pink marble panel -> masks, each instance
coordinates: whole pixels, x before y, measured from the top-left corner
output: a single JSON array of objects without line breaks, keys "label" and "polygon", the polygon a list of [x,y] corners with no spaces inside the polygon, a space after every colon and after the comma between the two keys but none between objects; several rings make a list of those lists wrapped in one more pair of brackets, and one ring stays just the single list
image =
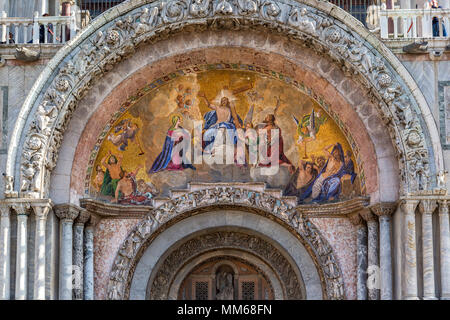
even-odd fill
[{"label": "pink marble panel", "polygon": [[97,224],[94,234],[94,281],[95,299],[106,299],[106,292],[108,284],[108,279],[110,271],[120,245],[125,239],[133,227],[137,224],[140,219],[103,219]]},{"label": "pink marble panel", "polygon": [[344,286],[346,298],[350,300],[356,300],[356,267],[356,250],[357,252],[356,244],[357,230],[351,223],[348,218],[311,218],[311,220],[316,226],[332,247],[340,267],[343,274]]}]

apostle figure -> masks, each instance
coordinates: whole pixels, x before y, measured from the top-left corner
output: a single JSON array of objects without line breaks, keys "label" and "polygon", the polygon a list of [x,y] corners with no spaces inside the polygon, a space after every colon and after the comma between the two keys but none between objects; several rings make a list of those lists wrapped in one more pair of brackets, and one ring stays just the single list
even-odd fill
[{"label": "apostle figure", "polygon": [[[260,159],[264,160],[257,165],[263,167],[269,167],[274,165],[271,160],[272,152],[273,148],[278,148],[278,164],[281,166],[288,166],[292,170],[293,166],[291,162],[284,153],[284,145],[283,141],[282,134],[280,127],[275,124],[275,118],[274,114],[268,114],[263,121],[264,125],[259,131],[264,130],[267,137],[266,144],[267,142],[267,159]],[[278,139],[273,139],[276,141],[272,141],[272,129],[278,130]]]},{"label": "apostle figure", "polygon": [[295,196],[300,197],[306,190],[314,181],[318,174],[318,170],[314,168],[314,164],[310,162],[306,162],[300,159],[298,168],[295,171],[293,175],[292,175],[288,184],[283,193],[287,196]]},{"label": "apostle figure", "polygon": [[116,190],[118,182],[122,179],[124,173],[122,167],[121,168],[122,162],[122,155],[116,156],[109,151],[107,155],[101,160],[101,164],[106,168],[106,172],[105,172],[102,185],[100,190],[101,194],[114,197]]},{"label": "apostle figure", "polygon": [[171,120],[172,124],[170,128],[168,129],[165,141],[163,146],[162,151],[157,157],[148,173],[150,174],[165,170],[175,171],[178,170],[183,170],[189,168],[196,171],[196,168],[186,160],[183,148],[177,152],[176,146],[184,141],[184,143],[190,143],[190,138],[189,134],[186,130],[181,127],[181,117],[177,115],[174,115]]},{"label": "apostle figure", "polygon": [[[325,148],[324,151],[328,158],[327,161],[315,180],[299,198],[300,202],[308,198],[311,198],[313,202],[320,202],[338,199],[341,191],[341,178],[344,174],[345,163],[344,152],[339,142],[334,145],[330,145]],[[333,148],[331,152],[328,151],[332,146]]]}]

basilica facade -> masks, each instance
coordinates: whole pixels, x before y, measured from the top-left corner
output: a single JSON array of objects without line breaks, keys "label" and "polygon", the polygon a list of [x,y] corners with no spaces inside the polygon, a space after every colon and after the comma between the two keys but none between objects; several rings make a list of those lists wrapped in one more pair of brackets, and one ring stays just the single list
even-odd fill
[{"label": "basilica facade", "polygon": [[36,7],[22,9],[35,15],[18,19],[19,5],[1,1],[0,83],[2,104],[0,165],[3,175],[0,205],[0,298],[22,300],[166,300],[450,300],[450,232],[447,172],[450,166],[450,11],[446,2],[437,14],[432,6],[413,10],[416,0],[401,2],[402,10],[392,1],[368,4],[363,18],[332,2],[317,0],[131,0],[112,5],[94,17],[81,1],[36,1]]}]

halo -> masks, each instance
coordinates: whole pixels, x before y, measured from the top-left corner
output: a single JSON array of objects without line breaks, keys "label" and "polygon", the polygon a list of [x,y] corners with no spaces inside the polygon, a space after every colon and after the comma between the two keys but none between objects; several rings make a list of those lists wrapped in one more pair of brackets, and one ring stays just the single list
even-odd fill
[{"label": "halo", "polygon": [[213,101],[214,104],[220,104],[220,102],[223,97],[227,97],[230,102],[234,102],[236,99],[233,94],[230,90],[222,89]]}]

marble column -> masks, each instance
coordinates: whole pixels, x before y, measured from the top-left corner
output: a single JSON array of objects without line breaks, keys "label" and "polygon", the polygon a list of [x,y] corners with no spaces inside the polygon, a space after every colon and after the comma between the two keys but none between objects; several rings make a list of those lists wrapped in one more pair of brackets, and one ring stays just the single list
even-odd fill
[{"label": "marble column", "polygon": [[380,296],[380,281],[379,258],[379,238],[377,217],[371,212],[369,208],[366,208],[360,212],[361,216],[367,223],[368,235],[368,266],[367,271],[368,277],[367,281],[368,295],[368,300],[379,300]]},{"label": "marble column", "polygon": [[59,280],[59,300],[72,300],[72,275],[73,269],[72,258],[73,222],[80,212],[78,207],[71,205],[59,205],[55,207],[55,213],[60,220],[60,253],[59,251],[60,260],[59,269],[60,267]]},{"label": "marble column", "polygon": [[439,214],[440,236],[440,261],[441,283],[441,300],[450,300],[450,234],[449,215],[448,202],[445,200],[440,200],[439,203]]},{"label": "marble column", "polygon": [[357,292],[357,300],[367,300],[367,228],[365,223],[359,214],[360,213],[354,213],[348,216],[353,225],[355,225],[357,229]]},{"label": "marble column", "polygon": [[85,223],[89,220],[90,215],[86,209],[80,209],[80,212],[78,216],[75,220],[74,228],[73,251],[73,263],[76,269],[74,273],[75,281],[74,280],[73,299],[75,300],[83,300],[83,269],[84,251],[83,245],[84,231],[84,227]]},{"label": "marble column", "polygon": [[34,268],[35,266],[34,275],[34,286],[33,295],[34,300],[45,300],[45,285],[46,279],[45,275],[46,265],[46,226],[47,216],[51,208],[51,203],[42,203],[40,204],[32,204],[32,207],[35,214],[35,219],[36,223],[35,228],[35,249]]},{"label": "marble column", "polygon": [[94,245],[94,233],[95,227],[99,220],[99,218],[93,214],[91,214],[89,220],[86,225],[84,232],[84,282],[83,286],[84,294],[84,300],[94,300],[94,253],[93,249]]},{"label": "marble column", "polygon": [[402,280],[402,291],[403,293],[402,298],[406,300],[418,300],[417,267],[416,240],[415,210],[419,202],[418,200],[402,200],[401,207],[404,215],[403,224],[403,238],[402,240],[404,244],[404,257],[402,260],[403,267]]},{"label": "marble column", "polygon": [[372,212],[379,218],[380,238],[380,292],[380,296],[381,300],[393,300],[393,279],[392,256],[391,229],[391,217],[396,208],[396,203],[380,203],[371,207]]},{"label": "marble column", "polygon": [[437,300],[435,290],[434,267],[434,260],[433,235],[432,214],[437,207],[437,200],[428,199],[426,200],[421,200],[419,204],[419,209],[421,213],[422,219],[422,242],[423,274],[423,290],[424,294],[423,299],[426,300]]},{"label": "marble column", "polygon": [[15,300],[27,300],[27,268],[28,264],[27,253],[27,241],[28,235],[27,224],[29,212],[30,205],[25,203],[17,203],[12,205],[12,208],[16,211],[17,215],[17,238],[16,261],[16,267],[15,274],[16,278],[15,285]]},{"label": "marble column", "polygon": [[0,222],[0,300],[10,300],[10,248],[11,243],[10,234],[10,209],[9,205],[0,205],[0,211],[1,215]]}]

